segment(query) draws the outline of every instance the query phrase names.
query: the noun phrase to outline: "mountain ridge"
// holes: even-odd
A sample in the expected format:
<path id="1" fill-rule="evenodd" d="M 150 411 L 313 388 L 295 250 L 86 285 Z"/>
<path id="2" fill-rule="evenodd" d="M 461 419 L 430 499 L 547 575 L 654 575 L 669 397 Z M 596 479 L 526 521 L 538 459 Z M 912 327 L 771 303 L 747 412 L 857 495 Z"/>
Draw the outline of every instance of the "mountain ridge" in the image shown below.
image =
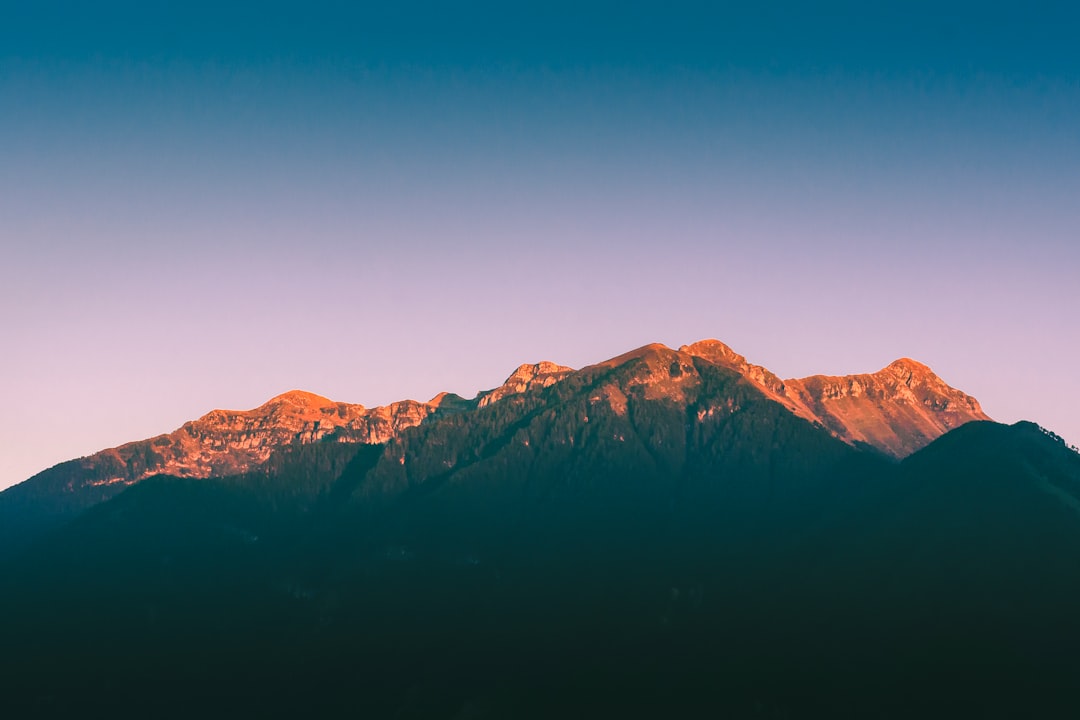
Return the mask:
<path id="1" fill-rule="evenodd" d="M 963 399 L 921 364 L 903 360 L 866 375 L 788 382 L 754 368 L 724 345 L 709 342 L 688 352 L 653 343 L 574 372 L 553 363 L 523 364 L 488 403 L 443 393 L 425 404 L 438 409 L 379 444 L 365 444 L 348 418 L 374 412 L 301 392 L 284 393 L 252 411 L 222 412 L 229 423 L 289 422 L 309 430 L 328 417 L 340 423 L 320 437 L 295 433 L 260 465 L 228 477 L 152 476 L 131 486 L 88 485 L 94 504 L 4 563 L 0 581 L 0 635 L 8 649 L 9 704 L 34 710 L 45 700 L 58 716 L 114 708 L 120 691 L 138 714 L 162 697 L 182 711 L 226 707 L 231 714 L 409 717 L 660 717 L 711 708 L 720 717 L 1011 716 L 1072 717 L 1038 710 L 1074 709 L 1076 603 L 1080 595 L 1080 457 L 1050 432 L 1029 423 L 967 422 L 901 460 L 793 412 L 800 388 L 831 412 L 893 408 L 878 418 L 901 429 L 915 410 L 935 418 Z M 70 502 L 64 483 L 86 481 L 77 464 L 39 489 Z"/>
<path id="2" fill-rule="evenodd" d="M 701 383 L 700 361 L 732 372 L 788 412 L 825 430 L 848 445 L 871 447 L 895 460 L 905 457 L 956 426 L 972 420 L 988 420 L 975 399 L 949 386 L 922 363 L 903 358 L 874 373 L 783 380 L 763 366 L 752 364 L 721 341 L 710 338 L 674 349 L 655 342 L 578 370 L 549 361 L 521 364 L 498 386 L 468 399 L 444 391 L 427 402 L 404 400 L 377 407 L 335 401 L 303 390 L 286 391 L 249 410 L 215 409 L 169 433 L 127 443 L 54 466 L 0 493 L 0 512 L 6 504 L 30 509 L 50 525 L 156 474 L 202 479 L 247 473 L 265 464 L 277 448 L 321 442 L 384 444 L 440 415 L 479 412 L 540 393 L 571 378 L 586 378 L 630 366 L 619 382 L 603 384 L 595 392 L 617 415 L 626 412 L 628 395 L 641 390 L 644 399 L 686 404 Z M 697 423 L 716 409 L 700 408 Z"/>

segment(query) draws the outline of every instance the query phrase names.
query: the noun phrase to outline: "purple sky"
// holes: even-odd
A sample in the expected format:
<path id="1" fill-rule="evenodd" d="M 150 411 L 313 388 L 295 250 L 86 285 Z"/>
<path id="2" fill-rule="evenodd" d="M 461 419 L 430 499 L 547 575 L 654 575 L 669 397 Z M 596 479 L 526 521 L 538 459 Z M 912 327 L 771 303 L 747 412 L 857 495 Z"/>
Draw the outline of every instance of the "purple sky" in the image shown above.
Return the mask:
<path id="1" fill-rule="evenodd" d="M 293 387 L 368 406 L 450 390 L 466 396 L 498 384 L 520 363 L 547 359 L 579 368 L 655 340 L 674 346 L 713 336 L 784 377 L 874 371 L 900 356 L 915 357 L 976 398 L 995 420 L 1030 419 L 1080 443 L 1080 377 L 1072 368 L 1080 352 L 1080 82 L 1054 49 L 1057 38 L 1001 23 L 981 26 L 986 44 L 930 33 L 909 56 L 903 36 L 851 46 L 850 58 L 826 43 L 757 56 L 759 45 L 721 50 L 700 38 L 681 43 L 632 44 L 650 25 L 632 25 L 597 48 L 574 35 L 525 38 L 520 47 L 471 45 L 374 44 L 368 53 L 305 53 L 302 42 L 275 55 L 267 39 L 253 36 L 230 56 L 212 33 L 195 44 L 164 38 L 166 50 L 125 45 L 128 36 L 104 37 L 105 45 L 0 43 L 0 98 L 0 322 L 3 329 L 0 488 L 58 462 L 172 429 L 216 407 L 249 408 Z"/>

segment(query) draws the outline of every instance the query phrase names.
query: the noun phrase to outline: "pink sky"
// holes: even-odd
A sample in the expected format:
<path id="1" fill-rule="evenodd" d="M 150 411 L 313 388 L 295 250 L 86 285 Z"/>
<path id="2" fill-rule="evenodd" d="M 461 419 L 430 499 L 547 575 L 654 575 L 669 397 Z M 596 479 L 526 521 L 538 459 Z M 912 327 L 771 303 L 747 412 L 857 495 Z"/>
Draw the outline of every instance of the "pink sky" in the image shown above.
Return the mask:
<path id="1" fill-rule="evenodd" d="M 713 336 L 784 377 L 875 371 L 902 355 L 923 361 L 1002 422 L 1030 419 L 1080 443 L 1077 310 L 1080 306 L 1080 90 L 1052 79 L 791 72 L 595 69 L 589 71 L 388 69 L 352 73 L 309 68 L 107 63 L 65 65 L 3 61 L 0 72 L 0 325 L 3 329 L 0 488 L 59 462 L 174 429 L 216 407 L 249 408 L 293 387 L 368 406 L 451 391 L 467 396 L 499 384 L 519 363 L 548 360 L 579 367 L 654 341 L 674 346 Z"/>

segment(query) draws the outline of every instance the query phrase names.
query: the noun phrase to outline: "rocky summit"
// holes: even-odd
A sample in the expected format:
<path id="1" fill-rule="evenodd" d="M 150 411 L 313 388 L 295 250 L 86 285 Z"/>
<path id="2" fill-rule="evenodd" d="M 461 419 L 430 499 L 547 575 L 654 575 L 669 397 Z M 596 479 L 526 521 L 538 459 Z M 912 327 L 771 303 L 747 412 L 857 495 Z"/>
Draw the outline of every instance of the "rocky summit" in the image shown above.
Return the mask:
<path id="1" fill-rule="evenodd" d="M 895 457 L 902 458 L 924 447 L 936 438 L 961 425 L 976 420 L 989 420 L 976 399 L 950 386 L 923 364 L 905 358 L 895 361 L 876 373 L 836 377 L 819 375 L 784 382 L 784 393 L 807 409 L 820 422 L 838 437 L 852 443 L 864 443 Z"/>
<path id="2" fill-rule="evenodd" d="M 862 443 L 899 459 L 917 451 L 948 431 L 973 420 L 989 420 L 976 399 L 948 385 L 926 365 L 907 358 L 897 360 L 875 373 L 841 376 L 817 375 L 799 379 L 782 380 L 765 368 L 747 363 L 745 358 L 717 340 L 706 340 L 682 347 L 680 351 L 732 368 L 757 385 L 761 390 L 799 416 L 823 426 L 837 437 L 851 444 Z"/>

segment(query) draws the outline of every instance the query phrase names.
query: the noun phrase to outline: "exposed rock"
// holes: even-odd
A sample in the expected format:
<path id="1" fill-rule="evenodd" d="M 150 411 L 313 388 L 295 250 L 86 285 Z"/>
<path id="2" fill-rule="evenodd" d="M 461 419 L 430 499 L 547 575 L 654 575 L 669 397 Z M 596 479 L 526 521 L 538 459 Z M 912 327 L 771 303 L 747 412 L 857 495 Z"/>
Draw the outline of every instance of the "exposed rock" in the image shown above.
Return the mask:
<path id="1" fill-rule="evenodd" d="M 470 400 L 463 398 L 455 393 L 445 392 L 441 392 L 431 399 L 427 404 L 441 411 L 450 412 L 456 412 L 470 409 L 476 405 L 476 400 Z"/>
<path id="2" fill-rule="evenodd" d="M 574 371 L 573 368 L 562 366 L 546 360 L 535 364 L 524 364 L 518 367 L 506 380 L 500 387 L 480 394 L 477 401 L 477 406 L 482 408 L 509 396 L 523 393 L 535 389 L 547 387 L 563 379 Z"/>
<path id="3" fill-rule="evenodd" d="M 430 404 L 408 400 L 368 409 L 362 405 L 336 402 L 314 394 L 295 390 L 276 397 L 252 410 L 215 410 L 171 433 L 109 449 L 84 460 L 91 467 L 104 464 L 124 469 L 122 473 L 104 480 L 92 480 L 95 485 L 131 484 L 151 475 L 160 474 L 201 478 L 223 476 L 245 472 L 264 463 L 275 448 L 294 443 L 305 444 L 317 442 L 327 437 L 340 442 L 383 443 L 407 428 L 417 425 L 447 404 Z"/>
<path id="4" fill-rule="evenodd" d="M 639 387 L 645 399 L 666 399 L 679 403 L 686 403 L 688 395 L 700 384 L 700 378 L 693 364 L 692 358 L 659 343 L 652 343 L 585 369 L 587 370 L 632 367 L 633 372 L 622 380 L 622 386 L 615 389 L 620 391 L 612 396 L 616 398 L 615 404 L 620 403 L 617 399 L 622 392 L 632 392 Z"/>
<path id="5" fill-rule="evenodd" d="M 952 429 L 972 420 L 989 420 L 975 399 L 949 386 L 922 363 L 907 358 L 899 359 L 877 373 L 837 377 L 816 376 L 800 379 L 781 380 L 767 369 L 751 364 L 724 344 L 716 340 L 705 340 L 679 348 L 684 352 L 737 371 L 774 399 L 799 416 L 822 425 L 836 436 L 850 443 L 865 443 L 897 458 L 905 457 Z"/>
<path id="6" fill-rule="evenodd" d="M 791 397 L 783 380 L 764 367 L 748 363 L 744 356 L 733 351 L 729 346 L 715 339 L 707 339 L 680 347 L 679 352 L 688 354 L 736 371 L 755 385 L 771 399 L 785 406 L 789 411 L 812 422 L 820 421 L 809 408 L 797 398 Z"/>
<path id="7" fill-rule="evenodd" d="M 811 410 L 821 423 L 840 438 L 853 443 L 867 443 L 899 459 L 920 449 L 948 431 L 974 420 L 989 420 L 976 399 L 948 385 L 928 367 L 905 357 L 875 373 L 839 377 L 817 376 L 785 381 L 785 393 Z"/>

